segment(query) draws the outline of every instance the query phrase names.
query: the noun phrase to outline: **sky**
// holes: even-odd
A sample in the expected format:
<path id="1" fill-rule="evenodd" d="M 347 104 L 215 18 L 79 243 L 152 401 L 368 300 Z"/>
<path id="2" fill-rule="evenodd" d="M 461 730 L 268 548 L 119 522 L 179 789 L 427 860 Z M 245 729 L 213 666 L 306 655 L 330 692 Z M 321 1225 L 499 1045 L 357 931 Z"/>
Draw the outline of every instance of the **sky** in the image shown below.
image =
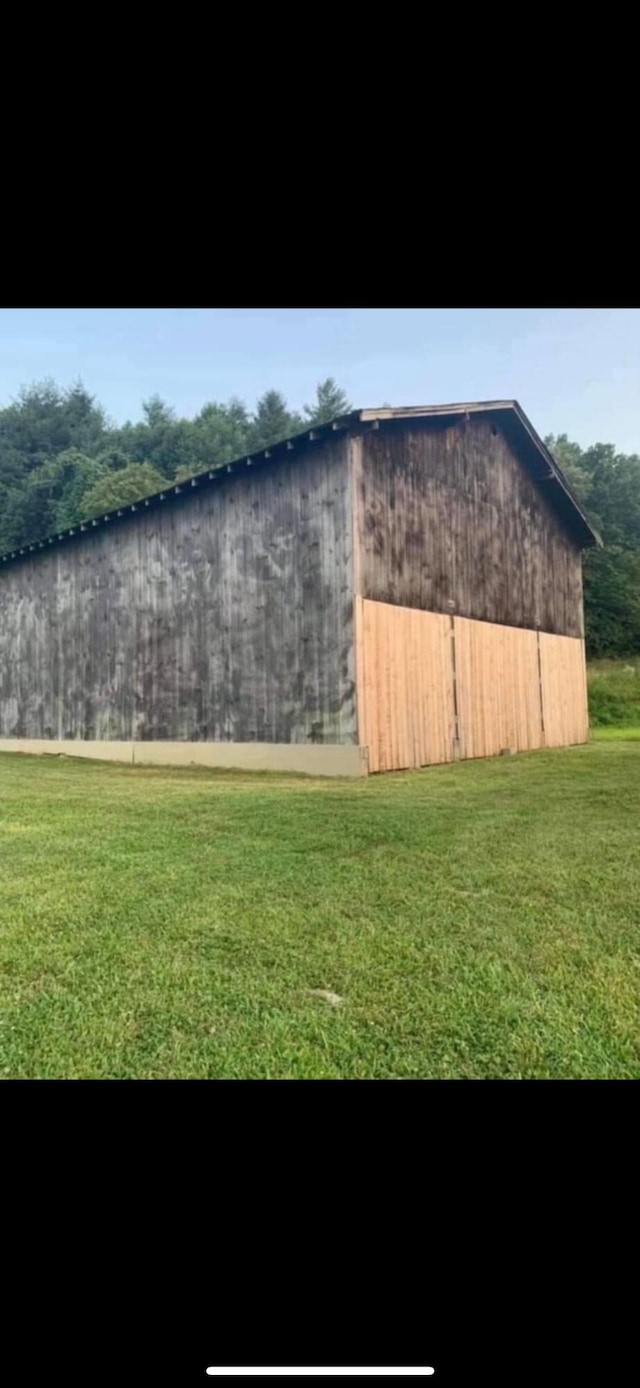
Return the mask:
<path id="1" fill-rule="evenodd" d="M 192 416 L 208 401 L 238 396 L 251 408 L 267 388 L 280 389 L 293 409 L 313 400 L 317 381 L 333 375 L 356 407 L 418 405 L 516 397 L 540 435 L 564 433 L 582 445 L 610 441 L 622 452 L 640 452 L 640 309 L 276 309 L 159 308 L 155 309 L 0 309 L 0 407 L 10 401 L 22 385 L 51 376 L 63 387 L 80 378 L 117 423 L 140 418 L 142 400 L 157 393 L 181 415 Z"/>

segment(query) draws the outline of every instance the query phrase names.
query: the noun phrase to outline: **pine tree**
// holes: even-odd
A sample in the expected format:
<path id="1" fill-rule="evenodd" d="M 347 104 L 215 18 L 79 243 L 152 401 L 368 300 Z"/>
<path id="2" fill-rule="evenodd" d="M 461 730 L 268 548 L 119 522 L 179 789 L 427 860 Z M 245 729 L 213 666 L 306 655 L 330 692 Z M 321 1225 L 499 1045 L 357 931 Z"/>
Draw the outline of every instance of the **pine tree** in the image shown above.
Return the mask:
<path id="1" fill-rule="evenodd" d="M 334 377 L 330 377 L 318 384 L 316 391 L 316 401 L 314 405 L 304 405 L 304 411 L 309 424 L 320 424 L 327 423 L 340 416 L 348 413 L 353 408 L 345 393 L 337 384 Z"/>

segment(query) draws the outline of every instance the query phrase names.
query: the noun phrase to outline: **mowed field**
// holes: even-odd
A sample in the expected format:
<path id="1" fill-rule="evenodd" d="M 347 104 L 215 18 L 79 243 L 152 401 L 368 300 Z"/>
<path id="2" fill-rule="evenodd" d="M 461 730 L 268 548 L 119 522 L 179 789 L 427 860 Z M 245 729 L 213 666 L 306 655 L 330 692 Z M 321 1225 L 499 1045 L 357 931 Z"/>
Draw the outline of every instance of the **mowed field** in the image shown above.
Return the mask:
<path id="1" fill-rule="evenodd" d="M 540 753 L 346 782 L 117 766 L 61 759 L 0 756 L 0 1074 L 4 1077 L 540 1078 L 640 1077 L 640 741 L 612 739 L 565 751 Z"/>

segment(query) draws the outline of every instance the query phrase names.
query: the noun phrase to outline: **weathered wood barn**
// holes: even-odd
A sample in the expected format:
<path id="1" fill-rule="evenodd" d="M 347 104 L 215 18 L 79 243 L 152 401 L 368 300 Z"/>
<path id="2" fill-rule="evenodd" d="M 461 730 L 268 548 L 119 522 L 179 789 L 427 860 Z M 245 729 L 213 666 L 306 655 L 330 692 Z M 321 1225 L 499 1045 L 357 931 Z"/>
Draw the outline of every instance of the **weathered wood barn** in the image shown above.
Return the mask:
<path id="1" fill-rule="evenodd" d="M 422 408 L 361 410 L 183 483 L 0 558 L 0 750 L 57 751 L 109 758 L 358 774 L 586 741 L 587 731 L 581 551 L 598 540 L 553 458 L 515 400 Z"/>

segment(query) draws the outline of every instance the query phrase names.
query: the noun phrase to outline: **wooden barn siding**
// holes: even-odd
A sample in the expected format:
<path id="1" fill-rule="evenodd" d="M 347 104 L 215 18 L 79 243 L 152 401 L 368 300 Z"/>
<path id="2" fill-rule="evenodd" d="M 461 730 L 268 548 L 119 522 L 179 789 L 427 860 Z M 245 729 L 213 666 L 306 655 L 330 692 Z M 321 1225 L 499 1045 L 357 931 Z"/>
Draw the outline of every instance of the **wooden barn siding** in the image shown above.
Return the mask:
<path id="1" fill-rule="evenodd" d="M 586 742 L 588 733 L 584 646 L 582 639 L 547 634 L 374 602 L 356 598 L 356 630 L 359 743 L 368 748 L 370 772 L 418 767 L 452 760 L 496 755 L 504 750 L 521 751 Z"/>
<path id="2" fill-rule="evenodd" d="M 442 423 L 383 428 L 365 434 L 353 457 L 359 579 L 356 591 L 369 599 L 436 612 L 446 612 L 514 627 L 534 628 L 575 637 L 583 637 L 581 555 L 538 486 L 531 480 L 506 438 L 489 419 L 473 418 L 445 428 Z"/>
<path id="3" fill-rule="evenodd" d="M 450 619 L 444 616 L 356 598 L 356 624 L 359 742 L 369 749 L 369 770 L 373 772 L 445 762 L 452 759 L 454 742 L 454 709 Z"/>
<path id="4" fill-rule="evenodd" d="M 541 683 L 545 730 L 545 746 L 556 747 L 586 741 L 589 733 L 585 654 L 584 643 L 551 637 L 544 633 L 540 633 Z"/>
<path id="5" fill-rule="evenodd" d="M 155 508 L 9 567 L 0 573 L 0 737 L 355 743 L 351 492 L 346 438 L 317 444 L 302 455 L 220 478 L 183 499 Z"/>
<path id="6" fill-rule="evenodd" d="M 538 638 L 536 632 L 456 617 L 453 621 L 460 758 L 474 758 L 496 755 L 505 749 L 516 751 L 534 750 L 545 745 L 542 722 L 538 657 Z M 576 639 L 552 637 L 553 642 Z"/>

